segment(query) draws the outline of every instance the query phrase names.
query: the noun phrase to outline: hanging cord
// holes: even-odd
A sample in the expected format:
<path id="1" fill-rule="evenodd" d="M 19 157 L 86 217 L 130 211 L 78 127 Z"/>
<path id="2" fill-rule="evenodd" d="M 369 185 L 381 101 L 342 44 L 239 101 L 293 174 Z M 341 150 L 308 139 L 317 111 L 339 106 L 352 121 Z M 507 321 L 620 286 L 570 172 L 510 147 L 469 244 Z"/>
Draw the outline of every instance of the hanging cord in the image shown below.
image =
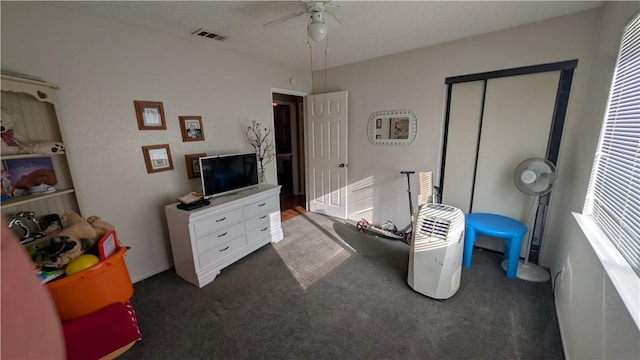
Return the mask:
<path id="1" fill-rule="evenodd" d="M 322 118 L 325 112 L 324 109 L 326 102 L 327 74 L 327 59 L 329 50 L 328 43 L 328 33 L 325 39 L 324 64 L 324 81 L 323 102 L 321 107 L 320 105 L 320 112 L 315 114 L 318 118 Z M 312 84 L 313 100 L 314 111 L 317 108 L 315 85 L 315 80 L 313 68 L 313 49 L 312 49 L 310 37 L 307 34 L 307 41 L 306 45 L 310 48 L 310 67 Z M 311 17 L 308 22 L 311 23 Z"/>

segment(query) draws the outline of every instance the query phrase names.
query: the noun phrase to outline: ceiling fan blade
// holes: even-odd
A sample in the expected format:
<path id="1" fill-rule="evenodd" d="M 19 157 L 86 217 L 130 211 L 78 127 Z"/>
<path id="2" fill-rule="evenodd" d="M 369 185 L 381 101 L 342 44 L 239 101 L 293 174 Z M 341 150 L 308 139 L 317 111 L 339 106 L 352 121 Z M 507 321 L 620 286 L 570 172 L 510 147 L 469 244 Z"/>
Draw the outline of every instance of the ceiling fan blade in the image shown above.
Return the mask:
<path id="1" fill-rule="evenodd" d="M 304 11 L 299 11 L 292 14 L 286 15 L 269 22 L 262 25 L 263 27 L 267 27 L 276 25 L 304 14 L 306 13 L 306 10 L 302 10 Z"/>
<path id="2" fill-rule="evenodd" d="M 325 12 L 329 14 L 333 19 L 335 19 L 338 24 L 341 25 L 343 24 L 339 19 L 331 10 L 325 9 Z"/>

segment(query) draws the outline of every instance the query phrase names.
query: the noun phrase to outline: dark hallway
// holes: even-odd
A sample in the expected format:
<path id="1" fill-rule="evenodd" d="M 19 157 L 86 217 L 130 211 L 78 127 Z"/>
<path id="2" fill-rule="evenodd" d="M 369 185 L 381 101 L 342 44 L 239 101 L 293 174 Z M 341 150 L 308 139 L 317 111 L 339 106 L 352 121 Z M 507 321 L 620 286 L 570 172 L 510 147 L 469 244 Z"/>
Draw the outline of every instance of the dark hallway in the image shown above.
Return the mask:
<path id="1" fill-rule="evenodd" d="M 282 221 L 291 218 L 306 212 L 304 173 L 304 137 L 302 116 L 303 112 L 303 97 L 273 93 L 273 108 L 277 170 L 277 183 L 282 186 L 280 198 L 281 203 Z"/>

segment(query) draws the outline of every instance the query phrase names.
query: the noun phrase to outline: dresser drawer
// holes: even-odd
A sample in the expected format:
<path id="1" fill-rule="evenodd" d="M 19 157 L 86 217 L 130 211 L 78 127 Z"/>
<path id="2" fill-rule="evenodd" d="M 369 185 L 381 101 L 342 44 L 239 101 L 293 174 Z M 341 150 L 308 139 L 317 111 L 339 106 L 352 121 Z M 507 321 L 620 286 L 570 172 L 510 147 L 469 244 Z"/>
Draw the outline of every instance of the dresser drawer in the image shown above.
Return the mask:
<path id="1" fill-rule="evenodd" d="M 237 223 L 242 221 L 243 216 L 242 209 L 238 208 L 230 211 L 229 212 L 219 213 L 213 216 L 196 220 L 193 223 L 194 238 L 199 238 L 207 234 L 223 228 L 232 224 Z"/>
<path id="2" fill-rule="evenodd" d="M 208 251 L 213 248 L 217 247 L 221 244 L 225 243 L 232 239 L 244 234 L 244 224 L 241 222 L 236 224 L 209 234 L 201 238 L 196 241 L 198 254 L 202 254 Z"/>
<path id="3" fill-rule="evenodd" d="M 280 213 L 278 208 L 273 208 L 269 209 L 265 209 L 263 214 L 257 215 L 253 217 L 245 219 L 245 225 L 246 233 L 254 229 L 269 223 L 271 216 L 275 216 L 280 217 Z"/>
<path id="4" fill-rule="evenodd" d="M 203 268 L 225 258 L 227 256 L 232 254 L 246 246 L 245 237 L 242 235 L 233 239 L 217 245 L 212 249 L 198 256 L 200 268 Z"/>
<path id="5" fill-rule="evenodd" d="M 247 245 L 265 238 L 266 237 L 271 235 L 271 222 L 269 216 L 266 216 L 266 218 L 260 220 L 252 223 L 253 227 L 249 228 L 249 222 L 247 222 L 246 239 Z"/>
<path id="6" fill-rule="evenodd" d="M 275 208 L 279 208 L 279 197 L 273 196 L 253 203 L 245 206 L 244 208 L 245 214 L 245 218 L 248 219 L 257 216 L 267 214 L 269 209 Z"/>

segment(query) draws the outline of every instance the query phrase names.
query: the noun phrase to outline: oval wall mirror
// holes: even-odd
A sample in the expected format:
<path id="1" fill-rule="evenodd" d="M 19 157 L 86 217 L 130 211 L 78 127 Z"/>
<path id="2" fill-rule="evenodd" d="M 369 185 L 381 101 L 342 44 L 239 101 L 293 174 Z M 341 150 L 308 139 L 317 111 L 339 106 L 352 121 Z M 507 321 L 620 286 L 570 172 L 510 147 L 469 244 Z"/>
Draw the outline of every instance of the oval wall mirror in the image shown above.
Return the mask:
<path id="1" fill-rule="evenodd" d="M 417 119 L 414 113 L 409 110 L 392 110 L 390 111 L 382 111 L 373 113 L 369 120 L 368 134 L 370 142 L 374 145 L 410 145 L 415 139 L 417 132 Z"/>

